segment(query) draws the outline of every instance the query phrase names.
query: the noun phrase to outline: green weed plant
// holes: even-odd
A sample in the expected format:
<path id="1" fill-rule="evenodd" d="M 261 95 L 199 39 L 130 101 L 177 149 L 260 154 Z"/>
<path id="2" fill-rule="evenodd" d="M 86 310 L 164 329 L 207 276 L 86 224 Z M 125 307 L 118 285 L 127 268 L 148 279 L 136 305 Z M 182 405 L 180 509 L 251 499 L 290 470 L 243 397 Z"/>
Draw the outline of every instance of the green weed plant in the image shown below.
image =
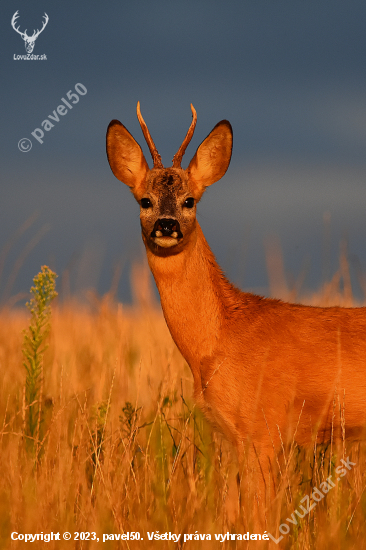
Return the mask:
<path id="1" fill-rule="evenodd" d="M 26 371 L 25 394 L 25 418 L 24 435 L 26 439 L 27 450 L 37 453 L 42 417 L 43 359 L 44 353 L 48 346 L 47 340 L 51 327 L 51 302 L 57 295 L 55 288 L 57 275 L 47 266 L 42 266 L 41 270 L 33 279 L 34 285 L 30 290 L 32 297 L 26 306 L 32 315 L 28 329 L 24 331 L 24 336 L 22 350 L 24 359 L 23 364 Z"/>

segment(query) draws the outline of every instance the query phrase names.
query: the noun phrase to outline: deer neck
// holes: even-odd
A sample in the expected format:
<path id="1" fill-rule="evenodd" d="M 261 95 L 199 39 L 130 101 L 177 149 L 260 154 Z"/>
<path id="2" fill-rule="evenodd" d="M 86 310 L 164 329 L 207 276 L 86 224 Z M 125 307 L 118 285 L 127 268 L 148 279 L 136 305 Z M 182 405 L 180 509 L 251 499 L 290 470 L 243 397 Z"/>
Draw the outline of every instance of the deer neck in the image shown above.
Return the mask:
<path id="1" fill-rule="evenodd" d="M 203 360 L 213 356 L 220 339 L 220 332 L 223 324 L 225 302 L 224 298 L 225 292 L 230 285 L 223 275 L 209 247 L 200 227 L 197 222 L 196 228 L 186 246 L 179 254 L 161 257 L 156 255 L 146 246 L 148 262 L 156 283 L 160 296 L 163 311 L 168 327 L 175 342 L 184 357 L 188 362 L 196 378 L 199 367 Z"/>

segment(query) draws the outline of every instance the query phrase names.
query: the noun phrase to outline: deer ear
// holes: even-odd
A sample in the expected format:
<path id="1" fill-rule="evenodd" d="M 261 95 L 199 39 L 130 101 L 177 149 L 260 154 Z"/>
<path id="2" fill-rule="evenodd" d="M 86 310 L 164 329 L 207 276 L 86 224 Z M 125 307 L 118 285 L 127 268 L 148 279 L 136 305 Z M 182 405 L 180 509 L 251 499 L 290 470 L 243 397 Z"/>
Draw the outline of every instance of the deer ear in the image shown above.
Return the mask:
<path id="1" fill-rule="evenodd" d="M 144 192 L 144 182 L 149 168 L 142 151 L 139 145 L 125 127 L 118 120 L 112 120 L 107 129 L 106 144 L 108 161 L 115 177 L 130 187 L 137 201 Z"/>
<path id="2" fill-rule="evenodd" d="M 233 137 L 231 124 L 228 121 L 224 120 L 217 124 L 211 132 L 201 144 L 197 150 L 187 169 L 189 177 L 193 184 L 197 187 L 197 191 L 202 194 L 207 186 L 211 185 L 218 180 L 225 174 L 230 162 L 232 150 Z"/>

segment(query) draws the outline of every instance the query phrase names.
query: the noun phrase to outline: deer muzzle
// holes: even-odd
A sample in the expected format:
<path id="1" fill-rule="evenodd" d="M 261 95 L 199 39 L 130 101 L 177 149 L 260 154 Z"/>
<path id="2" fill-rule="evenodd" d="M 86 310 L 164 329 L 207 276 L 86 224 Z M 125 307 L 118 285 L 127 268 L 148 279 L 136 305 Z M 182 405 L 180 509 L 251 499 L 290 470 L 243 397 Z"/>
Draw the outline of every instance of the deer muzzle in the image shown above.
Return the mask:
<path id="1" fill-rule="evenodd" d="M 178 239 L 182 238 L 183 236 L 181 231 L 179 222 L 177 220 L 170 218 L 161 218 L 156 221 L 154 225 L 153 231 L 151 233 L 151 237 L 155 243 L 162 247 L 167 248 L 174 246 L 178 243 Z"/>

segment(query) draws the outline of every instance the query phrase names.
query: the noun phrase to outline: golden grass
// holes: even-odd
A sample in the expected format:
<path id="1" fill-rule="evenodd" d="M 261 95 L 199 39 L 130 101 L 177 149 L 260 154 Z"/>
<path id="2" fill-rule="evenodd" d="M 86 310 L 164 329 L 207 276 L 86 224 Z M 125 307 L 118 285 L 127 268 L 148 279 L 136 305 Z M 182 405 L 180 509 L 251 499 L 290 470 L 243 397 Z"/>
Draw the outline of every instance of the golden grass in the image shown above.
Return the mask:
<path id="1" fill-rule="evenodd" d="M 148 532 L 182 534 L 179 547 L 210 548 L 226 548 L 267 547 L 268 542 L 215 541 L 215 534 L 251 532 L 252 505 L 245 495 L 240 502 L 236 485 L 237 461 L 229 445 L 209 427 L 192 401 L 192 377 L 189 369 L 173 343 L 159 308 L 140 300 L 140 304 L 130 308 L 114 303 L 108 295 L 103 300 L 94 299 L 92 308 L 73 302 L 53 307 L 50 345 L 44 358 L 43 415 L 43 440 L 37 458 L 27 452 L 23 430 L 25 372 L 22 362 L 22 331 L 30 323 L 26 311 L 4 310 L 0 315 L 0 454 L 0 549 L 24 547 L 23 541 L 11 541 L 10 534 L 15 531 L 19 533 L 96 532 L 99 541 L 55 541 L 47 543 L 47 548 L 175 548 L 176 542 L 148 540 Z M 285 449 L 289 469 L 281 475 L 289 483 L 280 485 L 281 476 L 276 481 L 278 494 L 269 517 L 268 531 L 278 537 L 278 527 L 299 508 L 301 500 L 330 475 L 336 480 L 335 470 L 341 458 L 349 456 L 355 465 L 316 506 L 310 513 L 293 525 L 278 546 L 282 548 L 363 548 L 366 529 L 366 450 L 362 444 L 346 444 L 342 441 L 327 448 Z M 136 532 L 140 533 L 144 541 L 102 542 L 102 534 Z M 183 534 L 211 534 L 212 542 L 193 540 L 182 544 Z M 44 542 L 35 542 L 34 548 L 44 547 Z"/>

